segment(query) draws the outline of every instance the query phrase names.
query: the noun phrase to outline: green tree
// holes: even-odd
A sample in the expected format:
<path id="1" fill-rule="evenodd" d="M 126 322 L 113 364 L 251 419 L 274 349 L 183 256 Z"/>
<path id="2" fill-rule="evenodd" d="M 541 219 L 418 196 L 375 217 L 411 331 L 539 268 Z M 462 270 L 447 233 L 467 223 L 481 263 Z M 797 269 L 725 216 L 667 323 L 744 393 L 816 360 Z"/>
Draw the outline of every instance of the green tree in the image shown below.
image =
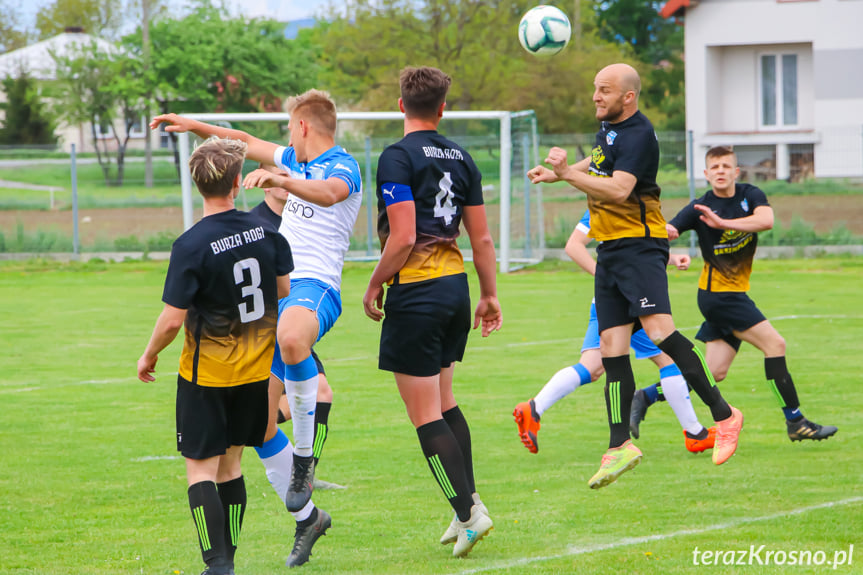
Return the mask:
<path id="1" fill-rule="evenodd" d="M 38 86 L 25 70 L 21 70 L 16 77 L 8 76 L 2 80 L 2 86 L 5 97 L 5 102 L 0 103 L 0 108 L 3 112 L 3 119 L 0 123 L 0 145 L 55 145 L 57 140 L 54 134 L 54 122 L 46 105 Z"/>
<path id="2" fill-rule="evenodd" d="M 570 46 L 557 55 L 547 58 L 532 56 L 522 49 L 517 39 L 517 27 L 522 14 L 534 4 L 525 0 L 388 0 L 382 1 L 358 0 L 349 4 L 346 14 L 331 14 L 331 22 L 308 32 L 314 43 L 327 48 L 321 54 L 323 86 L 341 100 L 363 109 L 394 109 L 399 92 L 398 73 L 403 66 L 419 64 L 437 66 L 455 79 L 448 98 L 448 110 L 511 109 L 535 109 L 542 132 L 592 131 L 596 126 L 591 99 L 593 77 L 598 69 L 607 63 L 630 59 L 628 47 L 599 39 L 592 9 L 587 5 L 580 10 L 581 50 Z"/>
<path id="3" fill-rule="evenodd" d="M 684 46 L 683 28 L 675 21 L 662 18 L 658 11 L 665 2 L 637 0 L 593 0 L 600 35 L 603 39 L 628 45 L 637 59 L 645 65 L 641 67 L 644 88 L 642 93 L 641 104 L 658 130 L 685 130 L 684 89 L 684 65 L 682 57 Z"/>
<path id="4" fill-rule="evenodd" d="M 89 124 L 92 141 L 107 184 L 122 185 L 124 179 L 125 157 L 132 130 L 140 121 L 147 80 L 141 70 L 141 62 L 129 54 L 117 50 L 109 51 L 100 50 L 95 43 L 63 56 L 55 55 L 56 73 L 55 95 L 64 119 L 70 125 Z"/>
<path id="5" fill-rule="evenodd" d="M 68 27 L 82 27 L 86 33 L 109 39 L 117 39 L 124 14 L 122 0 L 55 0 L 54 2 L 39 9 L 36 15 L 36 22 L 35 26 L 38 33 L 39 39 L 46 39 L 61 33 Z"/>
<path id="6" fill-rule="evenodd" d="M 262 19 L 228 18 L 222 9 L 216 7 L 209 0 L 199 0 L 190 15 L 178 20 L 164 18 L 158 19 L 150 25 L 152 86 L 161 111 L 184 112 L 260 112 L 281 110 L 283 99 L 312 87 L 316 80 L 315 53 L 310 43 L 284 38 L 284 24 Z M 125 39 L 124 46 L 136 57 L 140 56 L 143 48 L 140 30 Z"/>
<path id="7" fill-rule="evenodd" d="M 4 0 L 0 2 L 0 53 L 11 51 L 26 46 L 29 39 L 27 32 L 23 28 L 19 20 L 17 9 L 11 6 L 9 0 Z"/>

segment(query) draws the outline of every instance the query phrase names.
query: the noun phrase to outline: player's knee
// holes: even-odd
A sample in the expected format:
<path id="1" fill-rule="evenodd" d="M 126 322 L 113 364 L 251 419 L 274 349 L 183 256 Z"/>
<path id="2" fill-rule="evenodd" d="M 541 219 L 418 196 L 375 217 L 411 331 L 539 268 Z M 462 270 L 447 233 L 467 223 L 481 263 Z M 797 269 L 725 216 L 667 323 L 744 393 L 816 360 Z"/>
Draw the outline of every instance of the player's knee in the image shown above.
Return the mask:
<path id="1" fill-rule="evenodd" d="M 306 359 L 310 355 L 311 349 L 303 339 L 296 334 L 287 331 L 278 334 L 278 339 L 279 347 L 283 362 L 287 365 L 294 365 Z"/>
<path id="2" fill-rule="evenodd" d="M 327 380 L 326 377 L 320 376 L 319 375 L 319 379 L 317 395 L 317 402 L 322 403 L 332 403 L 333 399 L 333 393 L 332 389 Z"/>

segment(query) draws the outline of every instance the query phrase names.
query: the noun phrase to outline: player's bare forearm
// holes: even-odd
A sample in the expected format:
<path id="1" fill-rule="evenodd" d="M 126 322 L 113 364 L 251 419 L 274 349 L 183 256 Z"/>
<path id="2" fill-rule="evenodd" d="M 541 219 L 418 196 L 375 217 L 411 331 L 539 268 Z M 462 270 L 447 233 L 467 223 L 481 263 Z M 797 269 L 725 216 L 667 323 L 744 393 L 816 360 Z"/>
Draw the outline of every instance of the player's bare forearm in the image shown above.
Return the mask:
<path id="1" fill-rule="evenodd" d="M 203 139 L 213 136 L 240 140 L 248 144 L 247 157 L 251 160 L 272 164 L 274 152 L 278 146 L 276 144 L 259 139 L 243 131 L 206 123 L 172 113 L 156 116 L 150 123 L 151 129 L 157 129 L 160 124 L 166 124 L 165 132 L 190 132 Z"/>
<path id="2" fill-rule="evenodd" d="M 739 218 L 727 219 L 721 218 L 708 207 L 700 204 L 695 204 L 693 207 L 701 213 L 700 219 L 711 228 L 736 231 L 742 232 L 755 233 L 772 229 L 774 222 L 774 217 L 772 208 L 768 206 L 760 206 L 755 209 L 752 215 Z"/>
<path id="3" fill-rule="evenodd" d="M 636 178 L 627 172 L 615 171 L 612 177 L 596 177 L 576 169 L 568 169 L 564 180 L 573 187 L 597 200 L 613 203 L 622 203 L 628 198 L 635 186 Z"/>
<path id="4" fill-rule="evenodd" d="M 576 227 L 573 231 L 565 247 L 565 251 L 570 258 L 581 268 L 592 275 L 595 275 L 596 262 L 587 249 L 587 245 L 592 240 L 583 232 Z"/>
<path id="5" fill-rule="evenodd" d="M 139 379 L 146 382 L 154 381 L 153 372 L 158 359 L 158 354 L 174 340 L 185 319 L 186 311 L 166 304 L 157 321 L 147 347 L 138 362 L 137 370 Z"/>

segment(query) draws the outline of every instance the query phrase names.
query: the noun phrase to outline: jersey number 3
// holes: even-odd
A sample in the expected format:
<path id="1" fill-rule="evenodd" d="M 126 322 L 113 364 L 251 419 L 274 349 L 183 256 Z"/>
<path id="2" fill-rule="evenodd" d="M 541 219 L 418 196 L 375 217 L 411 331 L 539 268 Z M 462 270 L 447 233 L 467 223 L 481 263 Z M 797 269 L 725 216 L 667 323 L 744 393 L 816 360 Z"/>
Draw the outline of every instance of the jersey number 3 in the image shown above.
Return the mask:
<path id="1" fill-rule="evenodd" d="M 434 217 L 443 217 L 446 225 L 450 225 L 457 211 L 452 202 L 454 195 L 452 191 L 452 181 L 450 172 L 444 172 L 444 176 L 439 182 L 440 189 L 435 198 Z"/>
<path id="2" fill-rule="evenodd" d="M 241 295 L 244 300 L 252 295 L 251 309 L 249 309 L 249 304 L 245 301 L 239 304 L 240 319 L 242 323 L 248 323 L 259 319 L 264 315 L 265 309 L 263 292 L 260 288 L 261 278 L 259 263 L 256 258 L 248 258 L 235 262 L 233 269 L 234 277 L 236 285 L 241 286 Z M 244 272 L 247 268 L 249 271 L 248 283 Z"/>

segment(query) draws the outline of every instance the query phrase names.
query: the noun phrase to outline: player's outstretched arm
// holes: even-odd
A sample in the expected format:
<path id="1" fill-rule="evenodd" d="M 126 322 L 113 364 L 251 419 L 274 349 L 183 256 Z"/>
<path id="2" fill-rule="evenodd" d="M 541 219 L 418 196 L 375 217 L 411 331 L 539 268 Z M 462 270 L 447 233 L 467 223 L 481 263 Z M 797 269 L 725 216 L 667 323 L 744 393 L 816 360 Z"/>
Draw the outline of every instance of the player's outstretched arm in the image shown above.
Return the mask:
<path id="1" fill-rule="evenodd" d="M 486 337 L 502 327 L 502 313 L 496 290 L 496 258 L 493 240 L 488 229 L 485 205 L 464 206 L 463 221 L 471 243 L 474 265 L 477 271 L 480 285 L 480 298 L 475 311 L 474 329 L 482 325 L 481 336 Z"/>
<path id="2" fill-rule="evenodd" d="M 158 358 L 158 354 L 174 340 L 186 317 L 186 310 L 178 308 L 166 304 L 158 318 L 149 342 L 144 352 L 137 362 L 137 372 L 139 380 L 150 383 L 156 379 L 153 375 Z"/>
<path id="3" fill-rule="evenodd" d="M 155 130 L 162 124 L 166 124 L 165 132 L 191 132 L 202 138 L 214 136 L 221 138 L 229 138 L 244 141 L 248 146 L 247 157 L 252 160 L 272 164 L 275 151 L 279 146 L 277 144 L 259 139 L 243 131 L 209 124 L 175 114 L 169 113 L 154 117 L 150 124 L 150 128 Z"/>
<path id="4" fill-rule="evenodd" d="M 760 206 L 756 207 L 751 215 L 740 218 L 728 219 L 724 219 L 720 217 L 707 206 L 700 204 L 693 204 L 694 209 L 701 213 L 700 220 L 713 229 L 731 230 L 743 232 L 755 233 L 772 229 L 774 222 L 774 215 L 771 206 Z"/>

